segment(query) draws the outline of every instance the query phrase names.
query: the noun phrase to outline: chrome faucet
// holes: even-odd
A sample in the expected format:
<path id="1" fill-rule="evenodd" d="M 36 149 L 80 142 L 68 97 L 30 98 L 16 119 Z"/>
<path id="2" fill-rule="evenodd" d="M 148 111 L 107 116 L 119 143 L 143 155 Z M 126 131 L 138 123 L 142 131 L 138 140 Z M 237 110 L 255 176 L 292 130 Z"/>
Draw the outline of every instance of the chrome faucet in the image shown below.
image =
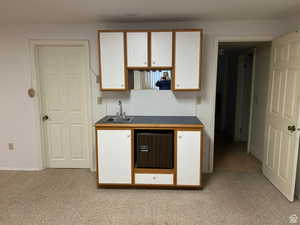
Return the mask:
<path id="1" fill-rule="evenodd" d="M 119 109 L 119 116 L 122 117 L 123 113 L 122 105 L 122 101 L 120 100 L 118 101 Z"/>
<path id="2" fill-rule="evenodd" d="M 119 112 L 117 113 L 120 119 L 126 120 L 125 119 L 127 118 L 125 112 L 123 112 L 122 102 L 120 99 L 118 102 L 119 108 Z"/>

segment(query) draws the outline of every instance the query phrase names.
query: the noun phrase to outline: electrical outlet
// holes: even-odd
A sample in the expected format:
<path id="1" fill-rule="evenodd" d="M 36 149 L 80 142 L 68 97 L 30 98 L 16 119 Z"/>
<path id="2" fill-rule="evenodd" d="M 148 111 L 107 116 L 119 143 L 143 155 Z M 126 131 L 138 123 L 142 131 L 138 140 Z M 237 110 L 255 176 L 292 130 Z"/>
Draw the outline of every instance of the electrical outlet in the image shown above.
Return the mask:
<path id="1" fill-rule="evenodd" d="M 15 149 L 14 143 L 8 143 L 8 147 L 9 151 L 14 151 Z"/>

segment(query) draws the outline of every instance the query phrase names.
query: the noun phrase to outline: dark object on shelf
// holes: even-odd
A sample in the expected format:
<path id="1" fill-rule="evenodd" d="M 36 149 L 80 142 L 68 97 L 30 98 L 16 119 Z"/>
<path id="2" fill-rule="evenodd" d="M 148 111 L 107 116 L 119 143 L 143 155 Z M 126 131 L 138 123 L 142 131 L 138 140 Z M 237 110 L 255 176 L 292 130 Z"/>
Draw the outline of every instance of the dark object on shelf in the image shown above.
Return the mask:
<path id="1" fill-rule="evenodd" d="M 138 168 L 166 169 L 172 169 L 174 166 L 174 131 L 170 130 L 135 130 L 135 167 Z"/>

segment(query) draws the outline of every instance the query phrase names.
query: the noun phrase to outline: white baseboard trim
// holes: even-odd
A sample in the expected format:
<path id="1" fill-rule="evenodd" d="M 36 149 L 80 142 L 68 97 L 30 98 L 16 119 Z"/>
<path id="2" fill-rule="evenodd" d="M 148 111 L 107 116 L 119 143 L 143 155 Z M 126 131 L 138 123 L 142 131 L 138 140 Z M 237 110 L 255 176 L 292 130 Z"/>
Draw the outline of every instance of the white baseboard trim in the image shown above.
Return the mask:
<path id="1" fill-rule="evenodd" d="M 4 167 L 0 167 L 0 170 L 7 171 L 40 171 L 43 169 L 37 168 L 16 168 Z"/>

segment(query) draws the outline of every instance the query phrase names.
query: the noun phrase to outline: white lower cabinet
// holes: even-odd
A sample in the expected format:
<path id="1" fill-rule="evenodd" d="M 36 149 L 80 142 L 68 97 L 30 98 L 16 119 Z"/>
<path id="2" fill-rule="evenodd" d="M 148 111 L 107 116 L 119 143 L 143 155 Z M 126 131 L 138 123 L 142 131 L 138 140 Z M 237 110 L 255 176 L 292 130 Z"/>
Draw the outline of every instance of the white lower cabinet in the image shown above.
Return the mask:
<path id="1" fill-rule="evenodd" d="M 131 184 L 131 130 L 97 130 L 98 156 L 98 180 L 99 184 Z"/>
<path id="2" fill-rule="evenodd" d="M 200 185 L 201 167 L 201 131 L 177 131 L 177 185 L 198 186 Z"/>
<path id="3" fill-rule="evenodd" d="M 201 130 L 178 130 L 174 132 L 174 137 L 176 140 L 177 145 L 175 151 L 176 155 L 174 165 L 174 170 L 156 172 L 152 169 L 146 172 L 139 172 L 138 169 L 132 168 L 132 160 L 135 156 L 132 156 L 132 143 L 134 140 L 130 129 L 97 129 L 98 169 L 98 185 L 102 184 L 107 186 L 112 185 L 148 185 L 157 185 L 179 187 L 193 187 L 198 188 L 202 186 L 201 181 L 201 146 L 202 137 Z"/>
<path id="4" fill-rule="evenodd" d="M 173 174 L 148 174 L 136 173 L 135 176 L 135 183 L 138 184 L 163 184 L 161 185 L 168 184 L 173 184 Z"/>

